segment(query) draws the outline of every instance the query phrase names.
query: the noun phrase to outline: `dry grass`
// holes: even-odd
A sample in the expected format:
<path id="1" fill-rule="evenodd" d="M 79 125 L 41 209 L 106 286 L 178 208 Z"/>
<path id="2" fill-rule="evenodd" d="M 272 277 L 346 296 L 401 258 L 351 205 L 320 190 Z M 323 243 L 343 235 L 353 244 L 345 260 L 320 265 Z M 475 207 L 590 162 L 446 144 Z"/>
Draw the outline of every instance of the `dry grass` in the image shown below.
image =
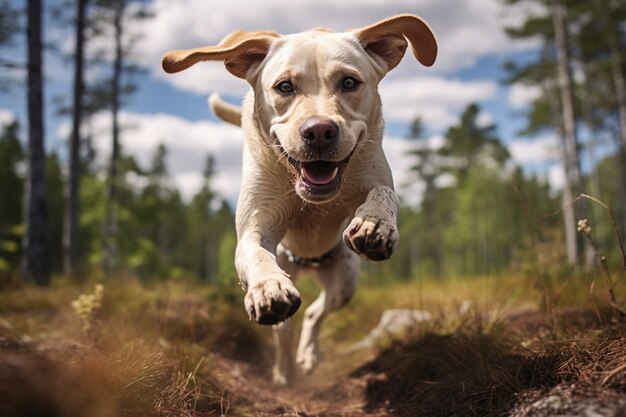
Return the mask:
<path id="1" fill-rule="evenodd" d="M 87 334 L 83 331 L 80 318 L 72 311 L 71 303 L 79 294 L 91 290 L 66 287 L 45 290 L 27 287 L 2 292 L 0 298 L 0 416 L 150 416 L 197 416 L 226 414 L 225 391 L 213 370 L 222 353 L 243 361 L 260 360 L 266 363 L 268 346 L 264 336 L 247 322 L 242 311 L 235 311 L 208 290 L 201 287 L 190 289 L 181 284 L 144 288 L 135 281 L 114 283 L 106 287 L 101 308 L 93 314 L 92 330 Z M 260 359 L 247 356 L 255 350 L 259 351 Z"/>
<path id="2" fill-rule="evenodd" d="M 370 415 L 445 416 L 491 416 L 513 414 L 522 417 L 534 415 L 534 403 L 555 391 L 590 395 L 616 407 L 626 400 L 626 330 L 623 323 L 615 321 L 607 308 L 601 308 L 600 316 L 577 296 L 588 283 L 576 277 L 554 285 L 556 289 L 563 288 L 550 314 L 540 310 L 536 300 L 542 298 L 530 279 L 506 277 L 489 277 L 475 280 L 429 281 L 361 288 L 353 302 L 340 313 L 330 316 L 322 332 L 324 360 L 314 376 L 301 379 L 297 387 L 279 389 L 268 383 L 272 358 L 269 329 L 249 323 L 241 305 L 241 294 L 235 294 L 236 303 L 231 304 L 232 293 L 178 282 L 146 287 L 131 279 L 106 284 L 101 305 L 90 314 L 91 330 L 86 334 L 70 303 L 80 295 L 92 293 L 93 285 L 78 288 L 63 284 L 49 289 L 22 287 L 0 293 L 0 416 L 161 416 L 258 415 L 359 416 Z M 436 319 L 414 330 L 408 340 L 398 340 L 375 351 L 344 355 L 345 348 L 366 335 L 376 325 L 383 310 L 390 308 L 424 309 L 432 312 Z M 317 295 L 314 286 L 304 281 L 301 286 L 306 303 Z M 469 299 L 473 306 L 469 314 L 459 314 L 458 307 Z"/>
<path id="3" fill-rule="evenodd" d="M 597 400 L 613 400 L 615 409 L 626 404 L 626 328 L 619 326 L 602 327 L 590 311 L 583 327 L 577 326 L 582 322 L 570 321 L 569 313 L 557 316 L 558 326 L 539 319 L 537 313 L 528 313 L 528 321 L 522 321 L 521 315 L 510 321 L 506 319 L 486 327 L 477 319 L 460 324 L 454 331 L 441 333 L 431 330 L 385 349 L 372 360 L 357 370 L 353 376 L 367 380 L 366 398 L 369 411 L 383 408 L 392 414 L 404 416 L 493 416 L 506 415 L 530 399 L 535 400 L 560 384 L 566 384 L 569 389 L 596 389 Z M 567 338 L 557 329 L 565 325 L 571 335 Z M 514 327 L 523 322 L 525 328 Z"/>

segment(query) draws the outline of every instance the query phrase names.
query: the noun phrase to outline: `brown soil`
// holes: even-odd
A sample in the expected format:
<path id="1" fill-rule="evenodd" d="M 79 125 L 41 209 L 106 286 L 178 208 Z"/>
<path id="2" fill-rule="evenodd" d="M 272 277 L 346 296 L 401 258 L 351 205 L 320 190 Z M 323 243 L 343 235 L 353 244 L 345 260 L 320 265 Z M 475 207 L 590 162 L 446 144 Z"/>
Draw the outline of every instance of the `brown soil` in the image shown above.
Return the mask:
<path id="1" fill-rule="evenodd" d="M 599 318 L 588 312 L 570 310 L 551 320 L 536 312 L 521 312 L 508 316 L 490 330 L 480 329 L 467 325 L 445 334 L 425 332 L 376 353 L 355 369 L 342 369 L 342 358 L 330 358 L 314 376 L 300 378 L 294 387 L 277 387 L 270 382 L 270 349 L 267 345 L 255 347 L 255 356 L 245 349 L 246 337 L 234 338 L 241 346 L 237 349 L 214 349 L 227 344 L 219 336 L 208 361 L 181 368 L 172 358 L 191 354 L 181 351 L 169 356 L 149 346 L 141 345 L 111 354 L 97 350 L 90 342 L 75 340 L 34 341 L 13 335 L 0 338 L 0 416 L 169 416 L 244 415 L 267 416 L 493 416 L 510 415 L 516 417 L 599 416 L 626 417 L 626 340 L 623 326 L 611 321 L 610 317 Z M 504 337 L 507 331 L 529 336 L 522 339 Z M 196 345 L 194 349 L 210 349 Z"/>

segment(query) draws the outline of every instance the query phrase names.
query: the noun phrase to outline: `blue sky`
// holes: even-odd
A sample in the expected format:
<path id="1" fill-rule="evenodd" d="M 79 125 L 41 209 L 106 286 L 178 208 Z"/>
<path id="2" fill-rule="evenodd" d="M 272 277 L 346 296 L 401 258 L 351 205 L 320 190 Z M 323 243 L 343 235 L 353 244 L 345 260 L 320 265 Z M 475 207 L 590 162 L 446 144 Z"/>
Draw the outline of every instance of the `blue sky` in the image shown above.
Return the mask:
<path id="1" fill-rule="evenodd" d="M 168 166 L 174 182 L 188 198 L 200 187 L 203 162 L 210 152 L 216 159 L 218 172 L 213 186 L 225 197 L 234 202 L 239 189 L 242 137 L 239 129 L 220 122 L 208 111 L 206 100 L 210 92 L 218 92 L 231 102 L 238 103 L 247 89 L 247 84 L 231 75 L 218 63 L 201 64 L 179 74 L 167 75 L 160 68 L 160 57 L 169 50 L 215 44 L 231 31 L 267 29 L 286 34 L 322 26 L 338 31 L 365 26 L 385 17 L 400 13 L 415 13 L 428 22 L 439 40 L 439 57 L 432 68 L 421 67 L 408 52 L 401 64 L 382 81 L 380 89 L 387 126 L 384 144 L 397 186 L 408 182 L 407 168 L 411 162 L 404 154 L 415 144 L 403 139 L 412 118 L 421 115 L 432 146 L 441 143 L 441 136 L 470 102 L 478 102 L 482 108 L 481 120 L 485 123 L 496 123 L 501 138 L 511 151 L 515 161 L 529 172 L 541 172 L 558 188 L 562 182 L 561 168 L 555 160 L 557 142 L 550 132 L 535 138 L 519 138 L 516 134 L 524 122 L 520 115 L 537 93 L 535 89 L 520 85 L 510 86 L 503 85 L 502 63 L 508 59 L 529 59 L 536 52 L 537 42 L 513 42 L 506 37 L 502 27 L 520 22 L 530 10 L 504 7 L 501 0 L 295 0 L 288 2 L 281 0 L 252 1 L 152 0 L 143 2 L 153 9 L 156 17 L 130 28 L 131 34 L 141 34 L 141 39 L 135 47 L 133 60 L 145 68 L 147 73 L 135 79 L 140 87 L 123 111 L 123 122 L 128 126 L 121 135 L 125 151 L 136 156 L 140 162 L 147 163 L 159 143 L 165 143 L 169 151 Z M 54 96 L 71 94 L 72 65 L 55 55 L 46 54 L 47 146 L 64 156 L 69 128 L 68 119 L 55 116 L 51 101 Z M 19 85 L 0 95 L 0 122 L 17 116 L 25 127 L 25 89 Z M 104 161 L 109 151 L 109 114 L 99 114 L 86 127 Z M 72 31 L 48 23 L 46 33 L 50 40 L 68 53 L 72 53 Z M 17 39 L 14 48 L 0 50 L 0 57 L 26 57 L 22 39 Z M 419 194 L 419 183 L 403 192 L 408 200 Z"/>

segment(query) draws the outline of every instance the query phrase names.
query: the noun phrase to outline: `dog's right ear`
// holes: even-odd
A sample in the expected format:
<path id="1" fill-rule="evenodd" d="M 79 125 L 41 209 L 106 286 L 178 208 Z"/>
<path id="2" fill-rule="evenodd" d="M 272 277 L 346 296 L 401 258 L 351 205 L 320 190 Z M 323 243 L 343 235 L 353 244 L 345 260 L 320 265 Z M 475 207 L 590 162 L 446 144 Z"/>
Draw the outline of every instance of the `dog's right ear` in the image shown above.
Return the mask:
<path id="1" fill-rule="evenodd" d="M 245 79 L 249 69 L 263 60 L 267 54 L 272 42 L 281 35 L 274 32 L 267 31 L 245 32 L 240 31 L 229 34 L 218 46 L 209 46 L 191 49 L 171 51 L 165 54 L 162 59 L 162 67 L 168 73 L 175 73 L 184 70 L 201 61 L 223 61 L 228 71 L 237 77 Z"/>

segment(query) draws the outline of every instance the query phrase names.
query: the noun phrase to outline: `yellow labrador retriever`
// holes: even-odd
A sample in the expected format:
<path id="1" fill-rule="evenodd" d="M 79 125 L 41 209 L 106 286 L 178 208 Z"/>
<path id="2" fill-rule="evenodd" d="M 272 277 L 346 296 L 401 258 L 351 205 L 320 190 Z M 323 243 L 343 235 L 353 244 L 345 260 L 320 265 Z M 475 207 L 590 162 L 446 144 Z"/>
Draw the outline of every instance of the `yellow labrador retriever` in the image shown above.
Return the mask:
<path id="1" fill-rule="evenodd" d="M 437 52 L 436 40 L 429 27 L 417 16 L 405 14 L 386 19 L 365 28 L 338 33 L 320 29 L 284 36 L 268 31 L 231 33 L 219 45 L 169 52 L 163 57 L 162 66 L 169 73 L 179 72 L 201 61 L 223 61 L 228 71 L 248 82 L 251 87 L 241 109 L 228 105 L 214 95 L 210 101 L 215 112 L 224 120 L 242 126 L 245 137 L 243 155 L 243 179 L 236 214 L 238 240 L 235 261 L 241 285 L 246 292 L 245 307 L 251 319 L 262 324 L 275 325 L 276 361 L 273 372 L 274 382 L 289 383 L 295 375 L 295 362 L 306 372 L 312 371 L 318 362 L 320 325 L 327 314 L 345 305 L 355 292 L 360 255 L 377 261 L 389 258 L 398 240 L 396 221 L 398 200 L 393 190 L 392 176 L 382 148 L 383 120 L 377 86 L 386 73 L 398 65 L 410 41 L 414 57 L 425 66 L 433 65 Z M 301 299 L 293 280 L 304 270 L 315 271 L 323 287 L 320 295 L 306 310 L 295 360 L 292 351 L 292 322 L 288 320 L 299 308 Z"/>

